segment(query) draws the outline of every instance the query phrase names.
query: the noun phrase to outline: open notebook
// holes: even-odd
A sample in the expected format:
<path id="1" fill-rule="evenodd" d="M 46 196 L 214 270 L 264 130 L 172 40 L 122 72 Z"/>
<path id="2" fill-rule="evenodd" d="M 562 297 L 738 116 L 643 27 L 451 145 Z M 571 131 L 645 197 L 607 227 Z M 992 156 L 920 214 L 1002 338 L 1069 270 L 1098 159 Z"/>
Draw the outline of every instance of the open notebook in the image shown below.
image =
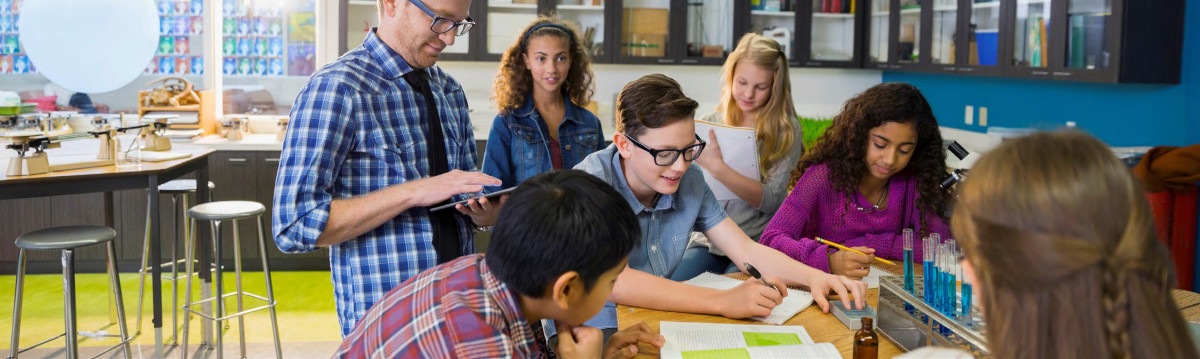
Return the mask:
<path id="1" fill-rule="evenodd" d="M 789 295 L 784 298 L 782 303 L 774 308 L 769 316 L 765 317 L 754 317 L 749 319 L 759 320 L 770 324 L 781 325 L 793 316 L 806 308 L 813 303 L 814 299 L 810 292 L 793 289 L 789 289 Z M 686 284 L 716 289 L 726 290 L 740 285 L 743 281 L 712 273 L 707 272 L 684 282 Z"/>
<path id="2" fill-rule="evenodd" d="M 666 342 L 660 351 L 661 358 L 680 359 L 730 358 L 840 358 L 841 354 L 832 343 L 815 343 L 802 326 L 781 326 L 679 322 L 660 322 L 660 334 L 664 336 Z"/>

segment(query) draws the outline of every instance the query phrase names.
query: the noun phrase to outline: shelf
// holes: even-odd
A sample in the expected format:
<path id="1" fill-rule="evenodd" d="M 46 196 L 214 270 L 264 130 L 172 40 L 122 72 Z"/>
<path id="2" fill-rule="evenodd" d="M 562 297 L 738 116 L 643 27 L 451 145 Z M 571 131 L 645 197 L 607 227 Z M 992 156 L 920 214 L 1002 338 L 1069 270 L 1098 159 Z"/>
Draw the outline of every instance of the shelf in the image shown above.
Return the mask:
<path id="1" fill-rule="evenodd" d="M 495 3 L 489 3 L 488 5 L 489 9 L 504 9 L 527 10 L 537 10 L 537 4 L 517 4 Z"/>
<path id="2" fill-rule="evenodd" d="M 904 9 L 900 11 L 901 15 L 912 15 L 917 14 L 919 15 L 922 9 L 920 8 L 911 8 L 909 9 Z"/>
<path id="3" fill-rule="evenodd" d="M 933 11 L 939 12 L 956 11 L 958 10 L 957 6 L 935 6 Z"/>
<path id="4" fill-rule="evenodd" d="M 377 4 L 377 2 L 373 0 L 349 0 L 349 5 L 370 6 L 375 7 Z"/>
<path id="5" fill-rule="evenodd" d="M 972 4 L 972 8 L 975 9 L 984 9 L 997 8 L 999 7 L 999 3 L 1000 2 L 996 1 L 994 2 L 982 3 L 978 3 Z"/>
<path id="6" fill-rule="evenodd" d="M 767 16 L 790 17 L 794 17 L 796 12 L 790 11 L 772 11 L 756 10 L 752 10 L 752 15 L 757 16 Z"/>
<path id="7" fill-rule="evenodd" d="M 563 5 L 559 4 L 561 5 L 557 5 L 557 10 L 585 11 L 602 11 L 606 8 L 601 5 Z"/>
<path id="8" fill-rule="evenodd" d="M 813 15 L 814 19 L 818 18 L 829 19 L 853 19 L 855 14 L 831 13 L 814 13 Z"/>
<path id="9" fill-rule="evenodd" d="M 156 112 L 197 112 L 201 109 L 199 104 L 192 104 L 194 105 L 174 106 L 146 107 L 139 106 L 139 111 L 143 113 Z"/>
<path id="10" fill-rule="evenodd" d="M 873 11 L 872 16 L 879 17 L 885 17 L 889 15 L 889 12 L 884 11 L 882 12 L 874 12 Z"/>

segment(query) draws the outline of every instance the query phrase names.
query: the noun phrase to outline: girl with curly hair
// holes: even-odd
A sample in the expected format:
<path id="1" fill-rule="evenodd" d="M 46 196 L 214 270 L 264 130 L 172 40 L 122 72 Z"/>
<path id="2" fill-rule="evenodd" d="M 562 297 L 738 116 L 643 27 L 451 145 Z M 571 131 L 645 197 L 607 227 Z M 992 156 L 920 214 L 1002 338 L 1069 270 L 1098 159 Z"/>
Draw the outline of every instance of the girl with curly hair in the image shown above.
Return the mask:
<path id="1" fill-rule="evenodd" d="M 581 106 L 590 103 L 594 90 L 593 76 L 590 66 L 590 60 L 575 24 L 558 18 L 542 16 L 524 28 L 522 35 L 502 56 L 499 72 L 494 82 L 493 98 L 499 110 L 490 131 L 482 167 L 482 172 L 502 180 L 502 188 L 510 188 L 535 175 L 553 169 L 572 168 L 588 155 L 604 147 L 600 123 L 595 115 Z"/>
<path id="2" fill-rule="evenodd" d="M 702 116 L 699 120 L 732 126 L 753 128 L 757 141 L 758 157 L 749 152 L 737 158 L 723 158 L 720 146 L 714 133 L 700 135 L 707 139 L 709 148 L 696 161 L 705 171 L 732 191 L 739 198 L 719 201 L 726 212 L 751 239 L 757 240 L 788 194 L 787 190 L 790 171 L 803 153 L 800 128 L 793 105 L 787 59 L 781 45 L 774 40 L 755 33 L 747 33 L 742 37 L 722 68 L 721 81 L 723 85 L 720 102 L 715 112 Z M 737 270 L 723 254 L 697 231 L 693 236 L 693 244 L 685 255 L 685 263 L 696 266 L 676 270 L 677 275 L 689 278 L 707 271 L 728 272 Z M 731 169 L 726 161 L 744 161 L 757 160 L 760 180 L 752 179 Z"/>
<path id="3" fill-rule="evenodd" d="M 1005 142 L 981 157 L 971 169 L 971 177 L 960 185 L 951 225 L 967 258 L 963 262 L 964 281 L 975 283 L 984 316 L 989 349 L 995 358 L 1195 358 L 1199 357 L 1171 292 L 1176 282 L 1167 248 L 1157 240 L 1151 212 L 1140 184 L 1104 143 L 1079 131 L 1042 132 Z"/>
<path id="4" fill-rule="evenodd" d="M 938 214 L 944 211 L 948 194 L 939 184 L 947 174 L 939 127 L 928 103 L 918 89 L 906 83 L 882 83 L 848 100 L 818 144 L 803 157 L 791 175 L 792 191 L 763 233 L 759 241 L 813 267 L 854 278 L 865 277 L 875 256 L 893 259 L 902 259 L 902 229 L 912 228 L 923 237 L 934 232 L 947 239 L 950 233 L 946 224 Z M 819 237 L 862 251 L 866 256 L 843 251 L 815 242 L 812 237 Z M 914 257 L 920 258 L 923 249 L 914 247 Z"/>

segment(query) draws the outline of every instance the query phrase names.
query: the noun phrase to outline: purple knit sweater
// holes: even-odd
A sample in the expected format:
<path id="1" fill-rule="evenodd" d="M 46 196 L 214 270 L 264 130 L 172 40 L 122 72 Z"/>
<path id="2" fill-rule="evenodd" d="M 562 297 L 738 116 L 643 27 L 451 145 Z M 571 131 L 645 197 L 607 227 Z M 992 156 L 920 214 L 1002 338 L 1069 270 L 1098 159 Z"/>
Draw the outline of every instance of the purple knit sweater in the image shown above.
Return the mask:
<path id="1" fill-rule="evenodd" d="M 836 192 L 828 178 L 829 168 L 822 162 L 809 167 L 766 228 L 759 240 L 761 244 L 774 248 L 799 261 L 815 268 L 829 272 L 828 246 L 817 243 L 812 237 L 818 237 L 851 247 L 864 246 L 876 249 L 876 256 L 888 259 L 902 260 L 903 246 L 901 233 L 904 228 L 914 228 L 914 259 L 919 262 L 922 257 L 920 234 L 921 221 L 916 202 L 918 195 L 918 178 L 910 171 L 901 171 L 890 179 L 886 209 L 874 210 L 870 202 L 856 192 L 851 200 L 843 194 Z M 943 239 L 950 238 L 949 228 L 940 216 L 927 212 L 926 217 L 931 233 L 939 233 Z M 846 205 L 848 201 L 852 202 L 848 211 Z"/>

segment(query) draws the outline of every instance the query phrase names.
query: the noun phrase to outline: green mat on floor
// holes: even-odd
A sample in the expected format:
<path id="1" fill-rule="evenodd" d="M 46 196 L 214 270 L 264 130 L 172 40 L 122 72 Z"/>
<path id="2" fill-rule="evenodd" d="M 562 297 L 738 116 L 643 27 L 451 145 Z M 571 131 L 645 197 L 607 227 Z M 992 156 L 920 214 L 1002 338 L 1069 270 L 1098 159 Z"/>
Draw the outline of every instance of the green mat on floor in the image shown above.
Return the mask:
<path id="1" fill-rule="evenodd" d="M 281 341 L 329 342 L 341 340 L 329 272 L 272 272 L 275 293 L 278 323 Z M 22 315 L 20 344 L 25 347 L 62 333 L 63 325 L 62 275 L 28 275 L 26 279 Z M 118 327 L 110 324 L 108 275 L 104 274 L 77 274 L 76 279 L 77 327 L 81 332 L 103 330 L 111 334 L 119 333 Z M 131 335 L 135 329 L 138 301 L 138 273 L 122 273 L 120 277 L 127 323 Z M 266 309 L 245 315 L 246 342 L 271 342 L 270 314 Z M 0 276 L 0 318 L 11 322 L 15 289 L 15 275 Z M 150 277 L 147 276 L 145 301 L 141 337 L 136 341 L 144 344 L 153 343 Z M 171 282 L 163 280 L 163 335 L 165 341 L 170 342 L 171 311 Z M 244 272 L 243 277 L 243 289 L 247 292 L 265 297 L 265 286 L 261 272 Z M 0 349 L 9 349 L 12 327 L 10 323 L 0 324 Z M 190 329 L 189 344 L 199 343 L 201 323 L 198 317 L 193 317 Z M 79 346 L 105 346 L 114 344 L 115 338 L 101 341 L 80 337 Z M 226 340 L 237 340 L 238 330 L 237 320 L 233 320 L 225 336 Z M 261 306 L 264 302 L 251 297 L 243 297 L 245 308 Z M 226 292 L 235 289 L 234 277 L 228 272 L 224 274 Z M 200 281 L 193 280 L 193 294 L 197 301 L 200 297 Z M 42 347 L 62 347 L 66 341 L 60 338 Z M 231 314 L 236 307 L 236 298 L 228 297 L 226 302 Z M 184 281 L 180 281 L 178 297 L 181 306 L 184 296 Z M 177 325 L 182 328 L 185 314 L 180 310 Z"/>

